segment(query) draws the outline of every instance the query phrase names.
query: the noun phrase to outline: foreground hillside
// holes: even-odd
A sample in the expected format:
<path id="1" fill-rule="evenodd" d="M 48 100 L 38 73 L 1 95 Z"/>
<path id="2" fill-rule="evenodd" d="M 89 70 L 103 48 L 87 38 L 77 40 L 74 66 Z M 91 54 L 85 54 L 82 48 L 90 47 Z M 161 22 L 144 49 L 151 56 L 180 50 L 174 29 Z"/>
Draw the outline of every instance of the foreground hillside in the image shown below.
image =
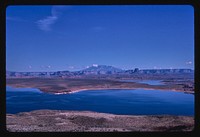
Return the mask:
<path id="1" fill-rule="evenodd" d="M 104 132 L 123 131 L 121 132 L 128 131 L 142 131 L 140 132 L 147 131 L 192 131 L 194 128 L 194 117 L 182 116 L 156 115 L 150 116 L 144 116 L 118 115 L 102 113 L 93 112 L 85 111 L 71 111 L 49 110 L 38 110 L 36 111 L 26 112 L 15 114 L 17 115 L 11 114 L 7 114 L 7 130 L 13 132 L 71 132 L 84 132 L 82 131 L 91 132 Z"/>

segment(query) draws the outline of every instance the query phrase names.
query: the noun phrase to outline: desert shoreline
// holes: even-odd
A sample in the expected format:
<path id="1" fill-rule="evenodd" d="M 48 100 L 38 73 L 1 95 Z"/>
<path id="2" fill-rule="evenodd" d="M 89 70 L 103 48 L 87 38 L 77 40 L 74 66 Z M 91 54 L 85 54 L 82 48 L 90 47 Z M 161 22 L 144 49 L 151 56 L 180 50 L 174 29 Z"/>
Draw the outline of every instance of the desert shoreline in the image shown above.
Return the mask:
<path id="1" fill-rule="evenodd" d="M 80 92 L 91 90 L 135 90 L 139 89 L 148 90 L 153 90 L 168 91 L 177 92 L 181 92 L 189 94 L 194 94 L 194 92 L 188 91 L 179 90 L 173 89 L 163 89 L 155 88 L 157 89 L 153 88 L 145 88 L 139 87 L 137 88 L 90 88 L 78 89 L 72 90 L 68 92 L 53 92 L 52 94 L 58 95 L 67 94 L 71 94 L 75 93 Z M 21 86 L 23 87 L 19 86 L 7 85 L 5 86 L 9 86 L 13 88 L 33 88 L 38 89 L 43 93 L 50 93 L 45 91 L 44 92 L 41 88 L 33 87 L 27 87 Z"/>
<path id="2" fill-rule="evenodd" d="M 43 92 L 47 93 L 58 94 L 63 94 L 74 93 L 83 91 L 88 90 L 97 90 L 118 89 L 125 89 L 123 90 L 129 89 L 133 89 L 156 90 L 182 92 L 192 94 L 194 94 L 194 89 L 192 88 L 184 88 L 185 83 L 178 83 L 170 82 L 166 83 L 166 81 L 164 85 L 150 85 L 142 83 L 132 82 L 126 82 L 118 81 L 114 79 L 110 80 L 106 79 L 77 79 L 47 78 L 18 78 L 12 79 L 7 78 L 6 81 L 6 86 L 9 86 L 17 88 L 36 88 Z"/>
<path id="3" fill-rule="evenodd" d="M 36 110 L 28 112 L 22 112 L 15 114 L 6 114 L 7 128 L 8 132 L 117 132 L 115 131 L 122 132 L 152 132 L 161 132 L 165 131 L 169 132 L 180 131 L 192 131 L 194 128 L 194 117 L 190 116 L 185 116 L 163 115 L 119 115 L 107 113 L 94 112 L 90 111 L 79 111 L 57 110 Z"/>
<path id="4" fill-rule="evenodd" d="M 80 92 L 84 91 L 93 90 L 135 90 L 139 89 L 148 90 L 156 90 L 165 91 L 180 92 L 191 94 L 194 94 L 194 92 L 189 91 L 185 91 L 173 89 L 160 89 L 146 88 L 93 88 L 95 89 L 91 88 L 93 89 L 79 89 L 71 91 L 68 93 L 53 93 L 56 94 L 68 94 Z"/>

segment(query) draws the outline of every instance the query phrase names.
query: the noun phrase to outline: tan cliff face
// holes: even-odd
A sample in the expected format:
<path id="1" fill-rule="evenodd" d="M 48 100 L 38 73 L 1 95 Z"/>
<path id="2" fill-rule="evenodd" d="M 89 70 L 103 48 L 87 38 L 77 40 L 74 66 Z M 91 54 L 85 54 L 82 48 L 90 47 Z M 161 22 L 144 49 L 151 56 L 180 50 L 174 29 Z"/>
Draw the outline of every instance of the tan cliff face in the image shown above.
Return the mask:
<path id="1" fill-rule="evenodd" d="M 194 118 L 187 116 L 181 116 L 159 115 L 149 115 L 151 116 L 141 115 L 136 116 L 128 115 L 117 115 L 111 114 L 101 113 L 86 111 L 64 111 L 58 110 L 60 111 L 54 110 L 38 110 L 36 111 L 26 112 L 15 114 L 7 114 L 6 119 L 7 130 L 11 132 L 117 132 L 115 131 L 123 132 L 127 132 L 125 131 L 132 132 L 137 131 L 141 132 L 156 131 L 163 132 L 163 131 L 167 132 L 180 131 L 192 131 L 194 128 Z"/>

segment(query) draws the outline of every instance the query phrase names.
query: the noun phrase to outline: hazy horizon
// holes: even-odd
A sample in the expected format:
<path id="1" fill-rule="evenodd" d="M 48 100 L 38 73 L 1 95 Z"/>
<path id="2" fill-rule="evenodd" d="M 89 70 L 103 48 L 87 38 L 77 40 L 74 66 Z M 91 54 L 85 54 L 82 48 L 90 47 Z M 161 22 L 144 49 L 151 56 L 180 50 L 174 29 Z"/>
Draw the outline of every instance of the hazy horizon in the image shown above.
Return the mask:
<path id="1" fill-rule="evenodd" d="M 71 71 L 75 71 L 84 69 L 93 64 L 112 66 L 123 69 L 132 69 L 136 68 L 143 69 L 190 69 L 194 70 L 194 10 L 192 6 L 186 5 L 134 5 L 96 6 L 78 6 L 74 5 L 65 6 L 8 6 L 6 10 L 6 70 L 20 72 L 43 72 L 62 71 L 66 70 Z"/>

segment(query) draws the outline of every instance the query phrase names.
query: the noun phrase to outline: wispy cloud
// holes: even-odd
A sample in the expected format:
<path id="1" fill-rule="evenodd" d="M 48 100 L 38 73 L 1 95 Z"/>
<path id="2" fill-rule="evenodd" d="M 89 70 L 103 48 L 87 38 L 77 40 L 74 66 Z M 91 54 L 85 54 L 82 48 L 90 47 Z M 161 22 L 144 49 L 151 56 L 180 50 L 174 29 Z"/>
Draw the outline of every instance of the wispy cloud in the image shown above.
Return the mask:
<path id="1" fill-rule="evenodd" d="M 36 22 L 39 28 L 44 31 L 51 31 L 52 29 L 52 27 L 51 29 L 52 25 L 56 23 L 56 22 L 62 14 L 65 9 L 65 6 L 53 6 L 51 9 L 51 15 L 39 20 Z"/>
<path id="2" fill-rule="evenodd" d="M 44 66 L 46 65 L 41 65 L 40 68 L 45 69 L 50 69 L 52 67 L 50 65 Z"/>
<path id="3" fill-rule="evenodd" d="M 68 66 L 69 69 L 75 69 L 75 66 Z"/>
<path id="4" fill-rule="evenodd" d="M 46 31 L 50 31 L 51 29 L 51 25 L 55 23 L 57 19 L 57 17 L 55 16 L 49 16 L 44 19 L 40 19 L 42 20 L 37 21 L 38 27 L 42 30 Z"/>

